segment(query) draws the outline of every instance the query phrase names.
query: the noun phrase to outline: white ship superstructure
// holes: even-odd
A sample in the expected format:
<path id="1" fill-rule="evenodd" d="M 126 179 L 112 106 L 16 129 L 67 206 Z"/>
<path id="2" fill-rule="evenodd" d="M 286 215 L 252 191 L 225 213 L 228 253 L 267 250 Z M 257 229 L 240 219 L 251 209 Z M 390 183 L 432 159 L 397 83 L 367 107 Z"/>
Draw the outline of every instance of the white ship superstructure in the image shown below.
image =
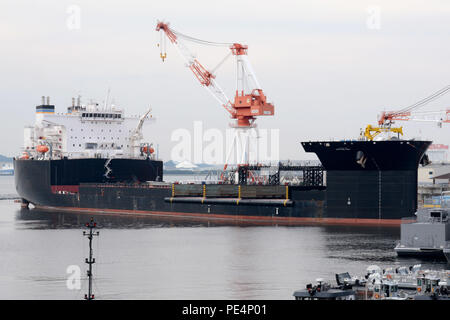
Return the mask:
<path id="1" fill-rule="evenodd" d="M 154 150 L 151 144 L 142 144 L 142 127 L 145 121 L 153 119 L 149 110 L 143 116 L 125 117 L 123 110 L 112 105 L 101 107 L 98 103 L 82 104 L 80 98 L 72 98 L 72 106 L 67 108 L 67 113 L 55 113 L 55 106 L 50 104 L 49 98 L 42 97 L 42 104 L 36 107 L 36 116 L 34 126 L 27 126 L 24 130 L 24 157 L 40 159 L 60 159 L 65 157 L 70 159 L 79 158 L 143 158 L 147 157 L 154 158 Z"/>

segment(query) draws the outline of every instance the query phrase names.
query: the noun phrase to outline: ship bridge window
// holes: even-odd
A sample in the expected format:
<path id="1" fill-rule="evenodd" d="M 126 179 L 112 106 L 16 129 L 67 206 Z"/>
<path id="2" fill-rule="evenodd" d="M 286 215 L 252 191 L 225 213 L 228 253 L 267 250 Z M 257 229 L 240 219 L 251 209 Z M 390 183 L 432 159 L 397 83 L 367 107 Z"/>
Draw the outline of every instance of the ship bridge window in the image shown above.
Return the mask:
<path id="1" fill-rule="evenodd" d="M 85 149 L 97 149 L 97 143 L 86 143 L 85 145 Z"/>

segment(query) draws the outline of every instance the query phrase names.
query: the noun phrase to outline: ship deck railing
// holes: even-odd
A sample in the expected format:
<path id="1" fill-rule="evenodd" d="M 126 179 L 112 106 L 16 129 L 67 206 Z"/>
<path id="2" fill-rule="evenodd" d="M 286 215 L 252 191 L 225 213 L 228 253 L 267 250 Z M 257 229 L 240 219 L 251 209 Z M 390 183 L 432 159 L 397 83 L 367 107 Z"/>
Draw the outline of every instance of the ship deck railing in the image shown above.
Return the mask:
<path id="1" fill-rule="evenodd" d="M 81 183 L 80 186 L 83 187 L 96 187 L 101 188 L 116 187 L 121 188 L 119 187 L 128 188 L 142 188 L 146 189 L 151 188 L 157 188 L 168 189 L 172 187 L 172 183 L 163 182 L 147 183 L 126 183 L 119 182 L 115 183 Z"/>

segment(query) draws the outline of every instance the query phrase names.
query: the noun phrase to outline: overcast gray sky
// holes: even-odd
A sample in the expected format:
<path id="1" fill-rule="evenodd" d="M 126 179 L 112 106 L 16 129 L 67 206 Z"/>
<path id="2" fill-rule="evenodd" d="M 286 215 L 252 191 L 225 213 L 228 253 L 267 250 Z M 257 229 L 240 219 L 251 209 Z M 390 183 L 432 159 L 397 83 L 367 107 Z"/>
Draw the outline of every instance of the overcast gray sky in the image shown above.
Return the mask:
<path id="1" fill-rule="evenodd" d="M 220 42 L 241 42 L 249 45 L 249 58 L 268 97 L 275 105 L 275 116 L 257 120 L 259 128 L 280 128 L 280 157 L 284 159 L 304 159 L 312 157 L 304 153 L 299 143 L 304 140 L 357 138 L 360 129 L 368 124 L 376 124 L 377 114 L 384 109 L 401 109 L 450 84 L 450 1 L 413 1 L 368 1 L 362 0 L 330 1 L 234 1 L 110 1 L 41 1 L 1 0 L 0 5 L 0 106 L 2 113 L 0 132 L 1 153 L 10 156 L 17 155 L 23 142 L 23 126 L 34 122 L 34 109 L 42 95 L 50 96 L 58 111 L 64 112 L 72 97 L 80 93 L 84 99 L 103 100 L 109 87 L 116 104 L 125 108 L 128 114 L 142 114 L 150 104 L 157 122 L 145 130 L 146 137 L 159 144 L 161 156 L 167 161 L 174 143 L 170 141 L 170 134 L 179 127 L 192 130 L 194 121 L 203 119 L 205 128 L 227 129 L 229 121 L 226 113 L 185 67 L 173 46 L 168 45 L 168 59 L 162 64 L 157 46 L 159 35 L 154 29 L 158 19 L 169 21 L 174 29 L 197 38 Z M 438 130 L 433 124 L 403 123 L 407 137 L 431 138 L 437 143 L 450 144 L 450 125 Z M 201 61 L 211 68 L 227 54 L 226 49 L 192 47 Z M 235 86 L 232 60 L 220 68 L 217 80 L 231 96 Z M 80 29 L 68 28 L 69 8 L 74 5 L 80 7 Z M 450 107 L 450 96 L 436 101 L 429 108 L 437 110 Z M 373 26 L 373 8 L 379 11 L 379 28 Z"/>

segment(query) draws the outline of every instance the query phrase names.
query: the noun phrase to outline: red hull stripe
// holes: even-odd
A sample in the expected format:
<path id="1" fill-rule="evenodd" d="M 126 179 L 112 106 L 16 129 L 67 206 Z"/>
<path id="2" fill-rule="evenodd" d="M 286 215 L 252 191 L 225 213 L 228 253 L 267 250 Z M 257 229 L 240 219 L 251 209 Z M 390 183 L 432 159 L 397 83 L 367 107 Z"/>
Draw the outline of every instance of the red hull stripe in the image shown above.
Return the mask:
<path id="1" fill-rule="evenodd" d="M 342 225 L 365 226 L 384 226 L 397 227 L 401 225 L 402 219 L 364 219 L 342 218 L 321 218 L 299 217 L 276 217 L 241 215 L 218 214 L 202 213 L 170 212 L 160 211 L 127 210 L 121 209 L 108 209 L 88 208 L 66 207 L 55 207 L 41 206 L 37 205 L 36 208 L 55 211 L 62 211 L 84 213 L 113 214 L 123 215 L 140 216 L 170 217 L 177 218 L 183 218 L 193 220 L 202 221 L 209 220 L 209 221 L 259 224 L 264 225 L 268 224 L 295 225 Z"/>
<path id="2" fill-rule="evenodd" d="M 79 186 L 77 185 L 52 185 L 51 188 L 52 193 L 60 193 L 64 192 L 71 193 L 78 193 L 79 191 Z"/>

